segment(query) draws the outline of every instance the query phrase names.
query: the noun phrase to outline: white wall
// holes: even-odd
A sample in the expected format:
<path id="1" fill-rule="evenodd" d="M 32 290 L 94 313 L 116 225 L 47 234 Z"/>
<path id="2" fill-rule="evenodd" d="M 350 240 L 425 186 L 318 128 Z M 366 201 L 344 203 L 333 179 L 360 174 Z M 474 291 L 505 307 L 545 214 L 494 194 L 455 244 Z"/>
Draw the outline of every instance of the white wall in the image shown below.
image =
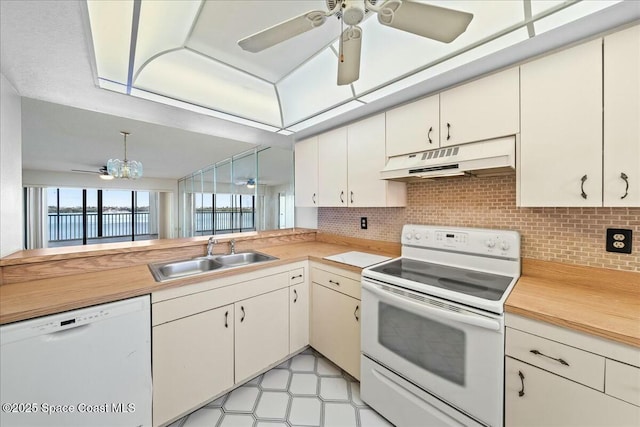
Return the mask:
<path id="1" fill-rule="evenodd" d="M 17 91 L 4 75 L 0 74 L 0 258 L 23 249 L 24 240 L 23 235 L 24 225 L 23 215 L 22 178 L 22 146 L 21 123 L 21 99 Z"/>
<path id="2" fill-rule="evenodd" d="M 318 227 L 318 208 L 313 207 L 305 208 L 295 207 L 295 227 L 317 229 Z"/>

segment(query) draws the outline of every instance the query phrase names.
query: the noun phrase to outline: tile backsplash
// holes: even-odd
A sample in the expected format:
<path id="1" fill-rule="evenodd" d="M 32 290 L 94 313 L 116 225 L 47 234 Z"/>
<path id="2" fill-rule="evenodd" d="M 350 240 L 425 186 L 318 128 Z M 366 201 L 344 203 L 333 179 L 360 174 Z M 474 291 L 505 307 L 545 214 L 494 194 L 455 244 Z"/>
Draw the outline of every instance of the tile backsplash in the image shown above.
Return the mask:
<path id="1" fill-rule="evenodd" d="M 406 208 L 318 208 L 318 230 L 357 238 L 399 242 L 402 224 L 409 223 L 508 229 L 517 230 L 522 234 L 522 257 L 575 264 L 640 272 L 640 208 L 516 208 L 516 188 L 515 175 L 478 178 L 467 177 L 427 180 L 408 184 L 408 199 Z M 605 234 L 608 227 L 633 229 L 634 241 L 632 255 L 605 252 Z M 368 217 L 368 230 L 360 230 L 360 217 Z"/>

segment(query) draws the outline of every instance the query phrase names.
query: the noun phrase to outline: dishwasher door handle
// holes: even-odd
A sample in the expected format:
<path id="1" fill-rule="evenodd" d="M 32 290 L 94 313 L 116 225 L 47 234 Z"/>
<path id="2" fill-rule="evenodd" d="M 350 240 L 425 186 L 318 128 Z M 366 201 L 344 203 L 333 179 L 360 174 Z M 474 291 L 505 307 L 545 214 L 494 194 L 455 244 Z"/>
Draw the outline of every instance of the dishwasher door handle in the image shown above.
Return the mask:
<path id="1" fill-rule="evenodd" d="M 69 338 L 86 333 L 91 325 L 92 324 L 88 323 L 74 326 L 63 330 L 57 331 L 42 335 L 42 339 L 45 341 L 55 341 Z"/>

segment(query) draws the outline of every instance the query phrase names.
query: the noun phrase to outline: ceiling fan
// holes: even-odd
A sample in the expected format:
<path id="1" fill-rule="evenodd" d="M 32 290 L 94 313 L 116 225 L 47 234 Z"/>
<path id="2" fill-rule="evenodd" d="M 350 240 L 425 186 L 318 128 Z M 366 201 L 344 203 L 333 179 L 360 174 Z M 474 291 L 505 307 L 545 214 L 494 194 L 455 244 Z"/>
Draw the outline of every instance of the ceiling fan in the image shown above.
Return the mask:
<path id="1" fill-rule="evenodd" d="M 466 30 L 474 14 L 422 3 L 412 0 L 326 0 L 328 11 L 313 10 L 261 31 L 238 41 L 238 45 L 243 49 L 250 52 L 258 52 L 313 29 L 323 25 L 328 17 L 335 16 L 348 26 L 340 35 L 337 85 L 346 85 L 358 80 L 359 76 L 362 36 L 362 29 L 357 25 L 362 22 L 369 11 L 377 13 L 379 22 L 383 25 L 442 42 L 448 43 L 454 40 Z"/>
<path id="2" fill-rule="evenodd" d="M 100 167 L 97 171 L 85 170 L 79 170 L 73 169 L 70 171 L 74 172 L 83 173 L 88 173 L 99 174 L 100 179 L 109 180 L 113 179 L 113 176 L 108 173 L 106 164 L 105 166 Z"/>

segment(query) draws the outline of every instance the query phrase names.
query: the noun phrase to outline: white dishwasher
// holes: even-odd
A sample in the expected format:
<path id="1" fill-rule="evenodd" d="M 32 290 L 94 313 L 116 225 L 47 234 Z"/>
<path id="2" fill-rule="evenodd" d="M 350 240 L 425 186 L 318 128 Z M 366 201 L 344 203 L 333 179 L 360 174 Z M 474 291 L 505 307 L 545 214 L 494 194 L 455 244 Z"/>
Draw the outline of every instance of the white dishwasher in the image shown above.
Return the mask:
<path id="1" fill-rule="evenodd" d="M 151 426 L 151 353 L 150 296 L 143 296 L 125 300 L 10 324 L 0 327 L 0 426 L 109 426 Z"/>

